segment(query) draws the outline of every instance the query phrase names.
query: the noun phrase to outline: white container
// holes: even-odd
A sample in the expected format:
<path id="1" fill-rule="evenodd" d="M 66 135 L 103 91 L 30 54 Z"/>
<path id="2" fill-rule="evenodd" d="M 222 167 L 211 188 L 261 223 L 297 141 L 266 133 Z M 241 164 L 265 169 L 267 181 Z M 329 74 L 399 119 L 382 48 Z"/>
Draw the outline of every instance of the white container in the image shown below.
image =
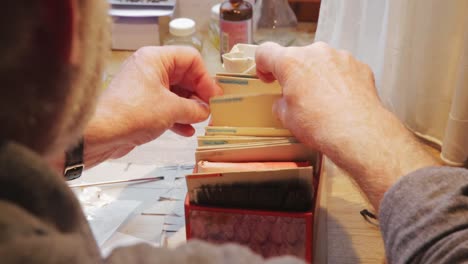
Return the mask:
<path id="1" fill-rule="evenodd" d="M 112 18 L 112 49 L 123 50 L 136 50 L 142 46 L 160 45 L 159 22 L 161 17 L 171 16 L 174 9 L 169 7 L 162 8 L 157 6 L 147 6 L 143 7 L 135 5 L 136 6 L 120 5 L 112 5 L 109 11 L 109 14 Z"/>
<path id="2" fill-rule="evenodd" d="M 202 40 L 198 35 L 196 31 L 196 23 L 192 19 L 184 18 L 179 18 L 172 20 L 169 24 L 169 30 L 170 34 L 166 40 L 164 41 L 164 45 L 192 46 L 201 52 L 202 48 Z"/>
<path id="3" fill-rule="evenodd" d="M 133 18 L 125 17 L 114 17 L 112 27 L 112 49 L 117 50 L 136 50 L 141 47 L 145 46 L 160 45 L 158 17 Z"/>

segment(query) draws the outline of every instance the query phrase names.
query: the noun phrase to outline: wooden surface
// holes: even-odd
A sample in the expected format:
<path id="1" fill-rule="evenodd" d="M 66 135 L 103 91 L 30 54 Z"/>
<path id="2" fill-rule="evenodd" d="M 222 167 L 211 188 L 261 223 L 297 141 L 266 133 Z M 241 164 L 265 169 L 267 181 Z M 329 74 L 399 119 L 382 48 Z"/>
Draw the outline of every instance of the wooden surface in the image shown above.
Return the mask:
<path id="1" fill-rule="evenodd" d="M 326 214 L 326 220 L 327 238 L 327 263 L 384 263 L 385 255 L 381 235 L 378 227 L 364 220 L 359 212 L 364 209 L 372 210 L 365 197 L 347 174 L 334 165 L 331 161 L 327 160 L 325 167 L 325 178 L 326 198 L 327 200 L 325 208 L 320 212 Z M 320 262 L 324 263 L 323 258 Z"/>
<path id="2" fill-rule="evenodd" d="M 362 209 L 372 209 L 359 189 L 345 173 L 328 160 L 325 160 L 325 164 L 322 185 L 321 206 L 319 219 L 317 243 L 315 251 L 315 263 L 385 263 L 385 256 L 382 239 L 378 227 L 364 220 L 359 213 Z M 202 54 L 208 70 L 212 75 L 222 70 L 217 50 L 207 41 L 205 41 Z M 113 51 L 107 71 L 109 79 L 115 74 L 123 60 L 133 53 L 122 51 Z M 297 45 L 303 45 L 312 42 L 315 26 L 310 24 L 302 24 L 298 31 Z M 439 151 L 430 149 L 436 157 Z"/>

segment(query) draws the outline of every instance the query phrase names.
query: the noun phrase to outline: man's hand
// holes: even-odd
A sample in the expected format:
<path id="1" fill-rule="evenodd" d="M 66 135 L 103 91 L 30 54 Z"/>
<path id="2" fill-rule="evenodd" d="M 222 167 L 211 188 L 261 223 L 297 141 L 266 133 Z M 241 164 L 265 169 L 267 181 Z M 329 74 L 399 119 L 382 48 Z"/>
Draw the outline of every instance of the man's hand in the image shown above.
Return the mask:
<path id="1" fill-rule="evenodd" d="M 377 208 L 384 193 L 399 177 L 419 168 L 437 164 L 398 119 L 382 105 L 376 91 L 373 74 L 369 67 L 353 58 L 348 52 L 333 49 L 324 43 L 316 43 L 306 47 L 296 48 L 284 48 L 274 43 L 266 43 L 258 48 L 256 53 L 257 73 L 261 79 L 267 81 L 278 80 L 283 90 L 283 97 L 274 105 L 274 111 L 285 126 L 302 142 L 312 148 L 318 149 L 351 174 L 368 196 L 373 205 Z"/>
<path id="2" fill-rule="evenodd" d="M 368 66 L 354 59 L 348 52 L 334 50 L 324 43 L 318 43 L 302 48 L 283 48 L 275 44 L 270 43 L 259 47 L 257 53 L 257 72 L 260 78 L 266 81 L 278 80 L 283 89 L 283 98 L 278 101 L 274 107 L 274 111 L 286 127 L 292 131 L 296 137 L 311 147 L 322 150 L 335 141 L 335 137 L 344 132 L 349 133 L 348 129 L 355 126 L 365 125 L 373 111 L 383 111 L 374 84 L 373 73 Z"/>
<path id="3" fill-rule="evenodd" d="M 183 136 L 190 136 L 194 134 L 194 129 L 191 124 L 203 121 L 209 116 L 208 102 L 210 97 L 222 93 L 221 89 L 216 85 L 206 70 L 198 52 L 192 48 L 176 47 L 146 47 L 139 50 L 124 63 L 121 69 L 104 92 L 99 100 L 95 115 L 85 132 L 85 161 L 89 166 L 110 158 L 117 158 L 123 156 L 136 146 L 146 143 L 156 138 L 169 129 Z"/>

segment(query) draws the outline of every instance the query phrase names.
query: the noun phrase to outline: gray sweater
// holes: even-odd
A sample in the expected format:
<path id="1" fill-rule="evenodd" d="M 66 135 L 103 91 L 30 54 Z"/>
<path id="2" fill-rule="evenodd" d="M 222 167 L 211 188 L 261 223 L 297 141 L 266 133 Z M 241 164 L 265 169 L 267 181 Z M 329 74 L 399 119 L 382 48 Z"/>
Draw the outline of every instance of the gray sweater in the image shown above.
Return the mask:
<path id="1" fill-rule="evenodd" d="M 139 245 L 115 250 L 107 259 L 102 259 L 98 248 L 76 198 L 62 178 L 56 176 L 36 154 L 16 144 L 3 142 L 0 146 L 0 263 L 7 263 L 152 263 L 303 263 L 299 260 L 291 257 L 274 258 L 266 260 L 244 247 L 232 244 L 217 246 L 197 241 L 189 243 L 174 250 L 155 248 L 145 245 Z M 386 194 L 382 203 L 380 217 L 389 263 L 456 263 L 468 257 L 468 210 L 467 189 L 468 172 L 462 169 L 444 168 L 428 168 L 413 173 L 405 177 Z"/>
<path id="2" fill-rule="evenodd" d="M 468 262 L 468 170 L 460 168 L 437 167 L 418 170 L 404 177 L 386 193 L 380 207 L 380 225 L 384 240 L 388 263 L 463 263 Z"/>
<path id="3" fill-rule="evenodd" d="M 67 264 L 82 263 L 107 263 L 111 264 L 128 263 L 136 264 L 153 263 L 162 263 L 166 264 L 187 263 L 213 264 L 224 263 L 285 263 L 298 264 L 304 262 L 294 257 L 281 257 L 265 260 L 260 256 L 254 253 L 248 248 L 232 244 L 218 246 L 198 241 L 192 241 L 174 250 L 153 247 L 143 244 L 115 250 L 107 259 L 102 259 L 99 250 L 76 198 L 63 179 L 54 174 L 38 155 L 14 143 L 0 143 L 0 263 L 63 263 Z"/>

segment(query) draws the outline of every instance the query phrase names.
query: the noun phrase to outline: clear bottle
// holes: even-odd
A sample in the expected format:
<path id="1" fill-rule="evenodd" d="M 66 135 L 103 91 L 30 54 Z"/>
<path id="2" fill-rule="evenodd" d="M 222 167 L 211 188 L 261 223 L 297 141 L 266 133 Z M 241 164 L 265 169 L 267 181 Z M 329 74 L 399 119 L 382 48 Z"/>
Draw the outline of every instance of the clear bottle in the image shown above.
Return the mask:
<path id="1" fill-rule="evenodd" d="M 287 0 L 263 0 L 260 9 L 260 16 L 255 35 L 255 43 L 260 44 L 267 41 L 272 41 L 284 46 L 290 46 L 295 40 L 296 35 L 295 32 L 298 24 L 297 19 Z"/>
<path id="2" fill-rule="evenodd" d="M 234 45 L 240 43 L 253 44 L 253 24 L 252 19 L 253 11 L 252 6 L 249 2 L 242 0 L 230 0 L 224 2 L 220 7 L 220 49 L 221 55 L 227 52 L 229 52 Z"/>
<path id="3" fill-rule="evenodd" d="M 172 20 L 169 24 L 169 28 L 170 36 L 164 41 L 164 45 L 174 45 L 191 46 L 195 48 L 201 52 L 202 50 L 202 41 L 196 32 L 196 23 L 192 19 L 184 18 L 179 18 Z"/>
<path id="4" fill-rule="evenodd" d="M 220 47 L 220 30 L 219 26 L 220 16 L 220 9 L 221 3 L 214 5 L 211 10 L 211 15 L 210 20 L 209 29 L 208 33 L 210 41 L 211 41 L 215 48 L 219 49 Z"/>

